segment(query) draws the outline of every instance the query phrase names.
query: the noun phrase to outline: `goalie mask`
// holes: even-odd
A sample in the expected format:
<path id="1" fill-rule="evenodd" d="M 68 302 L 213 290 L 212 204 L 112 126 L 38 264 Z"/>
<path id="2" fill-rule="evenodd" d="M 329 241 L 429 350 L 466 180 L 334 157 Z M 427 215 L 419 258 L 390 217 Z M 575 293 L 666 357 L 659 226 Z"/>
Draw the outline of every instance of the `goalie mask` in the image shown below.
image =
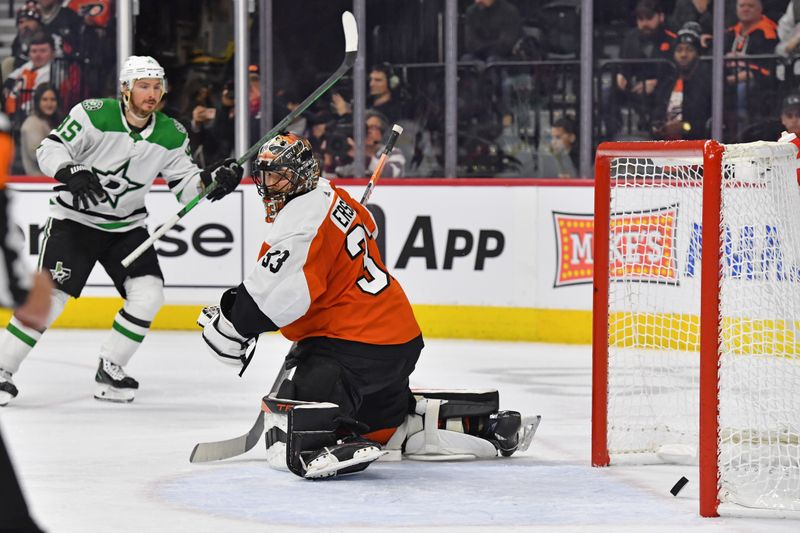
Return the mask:
<path id="1" fill-rule="evenodd" d="M 289 132 L 283 132 L 267 142 L 260 148 L 256 161 L 254 180 L 265 207 L 267 222 L 273 222 L 278 213 L 289 200 L 315 188 L 320 176 L 320 164 L 313 154 L 310 142 L 306 139 Z"/>

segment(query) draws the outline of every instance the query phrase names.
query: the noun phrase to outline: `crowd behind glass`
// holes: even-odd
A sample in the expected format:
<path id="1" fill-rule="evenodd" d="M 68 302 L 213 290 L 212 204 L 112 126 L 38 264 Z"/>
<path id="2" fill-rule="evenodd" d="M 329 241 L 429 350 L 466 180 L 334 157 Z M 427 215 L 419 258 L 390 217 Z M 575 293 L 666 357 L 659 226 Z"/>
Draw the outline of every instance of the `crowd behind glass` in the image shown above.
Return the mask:
<path id="1" fill-rule="evenodd" d="M 463 177 L 578 177 L 580 0 L 458 0 L 458 176 Z M 710 136 L 712 0 L 595 0 L 593 144 L 606 140 L 701 139 Z M 9 57 L 2 60 L 2 107 L 12 119 L 17 147 L 14 174 L 39 175 L 34 149 L 76 103 L 88 98 L 116 95 L 114 0 L 29 0 L 15 12 L 16 32 Z M 391 124 L 400 123 L 406 129 L 383 175 L 434 178 L 443 175 L 444 113 L 442 0 L 373 0 L 367 3 L 367 100 L 364 166 L 370 173 Z M 181 121 L 189 132 L 194 156 L 201 165 L 233 154 L 234 110 L 231 0 L 169 1 L 141 0 L 135 28 L 135 53 L 154 56 L 167 67 L 170 84 L 163 111 Z M 783 130 L 800 134 L 800 0 L 725 0 L 724 142 L 776 140 Z M 274 26 L 274 117 L 277 122 L 338 64 L 338 26 L 309 22 L 300 1 L 276 10 Z M 329 178 L 353 176 L 352 78 L 345 78 L 289 128 L 309 138 Z M 253 21 L 248 94 L 252 140 L 261 137 L 260 107 L 263 78 L 257 67 L 261 38 Z M 332 0 L 319 5 L 318 22 L 352 7 L 352 1 Z"/>

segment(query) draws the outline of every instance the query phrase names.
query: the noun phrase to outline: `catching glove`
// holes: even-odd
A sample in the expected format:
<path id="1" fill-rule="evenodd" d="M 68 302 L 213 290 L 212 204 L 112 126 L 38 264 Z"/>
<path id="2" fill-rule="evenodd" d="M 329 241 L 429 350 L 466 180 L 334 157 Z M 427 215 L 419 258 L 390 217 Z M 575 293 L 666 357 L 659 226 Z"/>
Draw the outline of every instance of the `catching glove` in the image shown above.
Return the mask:
<path id="1" fill-rule="evenodd" d="M 90 207 L 89 202 L 95 206 L 100 202 L 106 199 L 106 193 L 98 177 L 87 167 L 83 165 L 69 165 L 56 172 L 54 178 L 63 184 L 55 187 L 54 190 L 59 192 L 66 191 L 72 194 L 73 198 L 73 209 L 78 210 L 82 207 L 86 211 Z"/>
<path id="2" fill-rule="evenodd" d="M 242 367 L 239 375 L 240 377 L 249 364 L 255 351 L 258 336 L 250 338 L 241 335 L 226 317 L 223 310 L 230 310 L 236 297 L 236 289 L 232 288 L 226 291 L 223 295 L 219 306 L 210 306 L 203 309 L 197 321 L 198 325 L 203 327 L 203 339 L 214 356 L 221 362 Z"/>
<path id="3" fill-rule="evenodd" d="M 206 196 L 210 201 L 216 201 L 234 191 L 241 181 L 243 176 L 243 169 L 234 159 L 230 158 L 216 163 L 201 172 L 200 177 L 205 187 L 209 187 L 213 181 L 217 186 Z"/>

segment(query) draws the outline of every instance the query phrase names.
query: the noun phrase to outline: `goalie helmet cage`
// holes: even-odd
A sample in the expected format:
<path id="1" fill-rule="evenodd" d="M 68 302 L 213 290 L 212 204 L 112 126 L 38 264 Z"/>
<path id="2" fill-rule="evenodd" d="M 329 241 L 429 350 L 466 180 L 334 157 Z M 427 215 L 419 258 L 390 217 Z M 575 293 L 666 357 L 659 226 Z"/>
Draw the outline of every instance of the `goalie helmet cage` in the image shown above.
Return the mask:
<path id="1" fill-rule="evenodd" d="M 603 143 L 598 147 L 596 159 L 594 247 L 592 465 L 606 466 L 612 463 L 695 462 L 699 451 L 700 515 L 717 517 L 719 510 L 752 508 L 779 511 L 800 511 L 800 191 L 796 177 L 796 149 L 789 143 L 758 143 L 723 145 L 713 141 Z"/>

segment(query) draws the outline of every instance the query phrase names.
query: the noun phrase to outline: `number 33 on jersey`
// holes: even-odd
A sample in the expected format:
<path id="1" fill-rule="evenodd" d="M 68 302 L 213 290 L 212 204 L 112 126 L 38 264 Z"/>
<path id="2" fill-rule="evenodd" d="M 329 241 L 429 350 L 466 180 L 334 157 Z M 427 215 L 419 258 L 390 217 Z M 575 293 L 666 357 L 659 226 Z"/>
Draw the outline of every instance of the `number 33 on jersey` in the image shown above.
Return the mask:
<path id="1" fill-rule="evenodd" d="M 391 276 L 384 265 L 375 242 L 377 227 L 369 211 L 352 198 L 347 192 L 332 185 L 328 180 L 320 179 L 317 188 L 288 202 L 269 230 L 256 267 L 243 283 L 247 291 L 263 313 L 279 326 L 284 336 L 295 342 L 309 337 L 324 336 L 380 345 L 405 343 L 419 335 L 420 331 L 407 298 L 399 284 Z"/>

